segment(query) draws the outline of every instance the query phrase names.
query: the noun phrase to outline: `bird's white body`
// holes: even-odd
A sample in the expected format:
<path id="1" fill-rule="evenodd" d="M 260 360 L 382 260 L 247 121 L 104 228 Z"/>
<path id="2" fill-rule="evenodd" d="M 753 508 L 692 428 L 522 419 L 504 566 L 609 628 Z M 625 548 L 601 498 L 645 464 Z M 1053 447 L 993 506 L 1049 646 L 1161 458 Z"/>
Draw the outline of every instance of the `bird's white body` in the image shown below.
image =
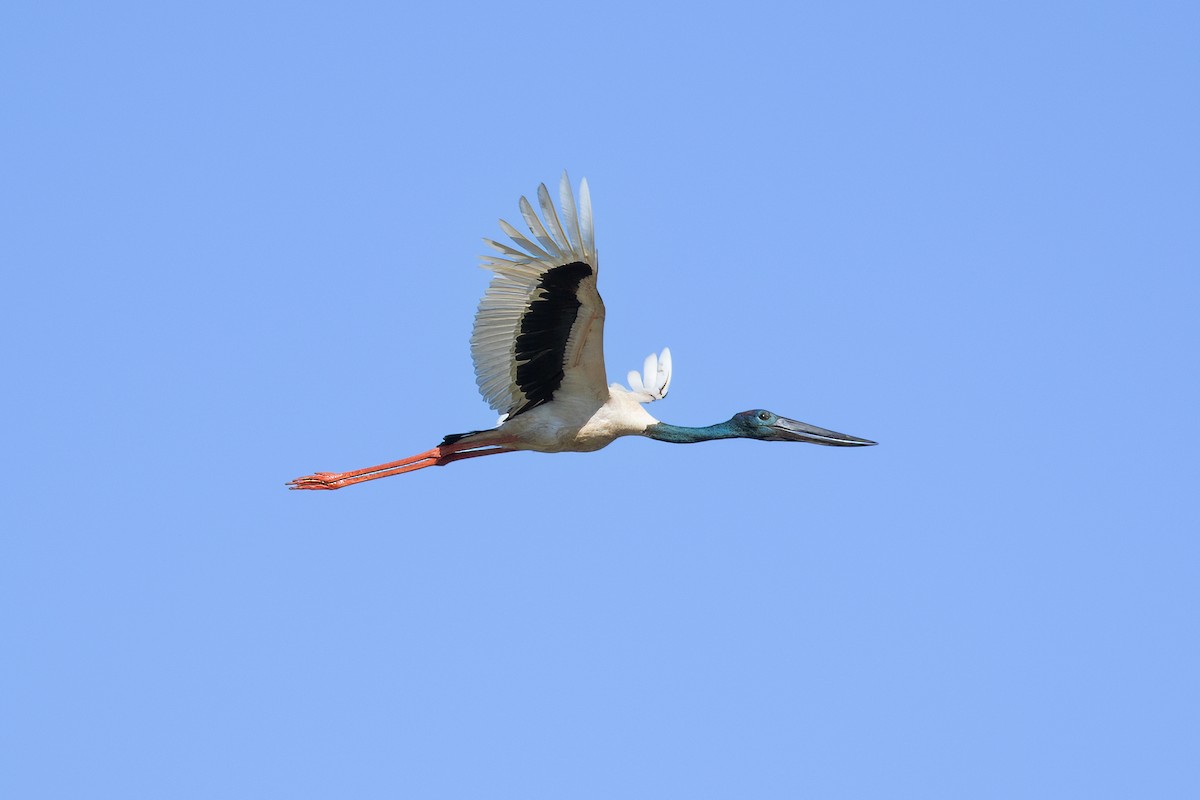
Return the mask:
<path id="1" fill-rule="evenodd" d="M 640 435 L 658 421 L 644 409 L 636 394 L 614 384 L 608 391 L 608 397 L 601 402 L 574 392 L 561 393 L 553 402 L 539 406 L 502 423 L 497 428 L 468 437 L 471 443 L 496 444 L 512 449 L 552 453 L 561 452 L 591 452 L 603 448 L 621 436 Z"/>

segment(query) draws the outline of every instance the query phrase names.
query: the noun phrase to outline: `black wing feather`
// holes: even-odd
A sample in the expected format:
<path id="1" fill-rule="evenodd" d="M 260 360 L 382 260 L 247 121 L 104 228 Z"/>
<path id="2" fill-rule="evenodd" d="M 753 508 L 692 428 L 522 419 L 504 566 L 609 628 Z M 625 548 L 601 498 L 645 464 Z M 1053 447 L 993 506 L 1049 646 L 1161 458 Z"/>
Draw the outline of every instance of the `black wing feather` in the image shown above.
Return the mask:
<path id="1" fill-rule="evenodd" d="M 543 273 L 528 309 L 521 318 L 520 329 L 515 341 L 516 383 L 528 401 L 511 413 L 512 417 L 551 400 L 555 391 L 560 387 L 564 376 L 567 343 L 581 306 L 577 293 L 581 281 L 594 273 L 592 267 L 583 262 L 574 262 L 552 268 Z"/>

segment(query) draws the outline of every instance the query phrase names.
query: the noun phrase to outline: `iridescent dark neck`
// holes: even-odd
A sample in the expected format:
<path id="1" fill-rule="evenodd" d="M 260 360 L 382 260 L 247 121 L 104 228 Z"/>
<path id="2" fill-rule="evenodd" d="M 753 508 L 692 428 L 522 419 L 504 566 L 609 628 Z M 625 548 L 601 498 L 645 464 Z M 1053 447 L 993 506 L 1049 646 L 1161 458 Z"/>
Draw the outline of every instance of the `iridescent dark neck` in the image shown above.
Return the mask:
<path id="1" fill-rule="evenodd" d="M 657 423 L 649 426 L 643 435 L 661 441 L 673 443 L 694 443 L 719 439 L 738 438 L 744 435 L 732 428 L 732 424 L 728 421 L 705 427 L 688 427 L 672 425 L 668 423 Z"/>

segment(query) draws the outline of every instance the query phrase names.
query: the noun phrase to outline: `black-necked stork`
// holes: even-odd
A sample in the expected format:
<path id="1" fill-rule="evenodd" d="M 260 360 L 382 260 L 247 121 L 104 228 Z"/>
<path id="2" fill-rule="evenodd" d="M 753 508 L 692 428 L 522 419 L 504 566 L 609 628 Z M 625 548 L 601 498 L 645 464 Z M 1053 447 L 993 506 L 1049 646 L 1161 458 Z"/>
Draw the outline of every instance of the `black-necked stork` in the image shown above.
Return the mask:
<path id="1" fill-rule="evenodd" d="M 597 290 L 598 261 L 594 242 L 592 209 L 587 181 L 581 181 L 578 207 L 566 171 L 560 181 L 561 222 L 544 184 L 537 187 L 542 220 L 524 196 L 518 204 L 535 242 L 501 219 L 499 225 L 517 247 L 484 240 L 498 255 L 483 256 L 483 266 L 495 272 L 476 315 L 470 346 L 481 396 L 501 415 L 496 428 L 446 436 L 438 446 L 406 459 L 343 473 L 316 473 L 288 482 L 292 489 L 329 490 L 464 459 L 523 450 L 554 452 L 599 450 L 620 436 L 639 435 L 671 443 L 692 443 L 718 439 L 741 438 L 852 447 L 872 445 L 876 442 L 809 425 L 760 409 L 738 413 L 725 422 L 697 429 L 658 422 L 642 405 L 666 397 L 672 379 L 670 350 L 646 358 L 642 374 L 628 373 L 629 388 L 607 381 L 603 355 L 604 304 Z"/>

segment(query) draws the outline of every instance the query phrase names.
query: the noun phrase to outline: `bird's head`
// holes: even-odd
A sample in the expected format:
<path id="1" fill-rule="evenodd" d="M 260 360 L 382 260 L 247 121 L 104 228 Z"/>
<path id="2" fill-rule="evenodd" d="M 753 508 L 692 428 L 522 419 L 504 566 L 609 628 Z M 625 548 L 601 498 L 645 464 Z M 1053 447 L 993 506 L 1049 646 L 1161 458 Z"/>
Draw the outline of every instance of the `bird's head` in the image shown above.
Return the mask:
<path id="1" fill-rule="evenodd" d="M 875 445 L 876 442 L 821 428 L 784 417 L 764 409 L 754 409 L 736 414 L 727 424 L 743 438 L 749 438 L 772 441 L 804 442 L 832 446 L 852 447 Z"/>

